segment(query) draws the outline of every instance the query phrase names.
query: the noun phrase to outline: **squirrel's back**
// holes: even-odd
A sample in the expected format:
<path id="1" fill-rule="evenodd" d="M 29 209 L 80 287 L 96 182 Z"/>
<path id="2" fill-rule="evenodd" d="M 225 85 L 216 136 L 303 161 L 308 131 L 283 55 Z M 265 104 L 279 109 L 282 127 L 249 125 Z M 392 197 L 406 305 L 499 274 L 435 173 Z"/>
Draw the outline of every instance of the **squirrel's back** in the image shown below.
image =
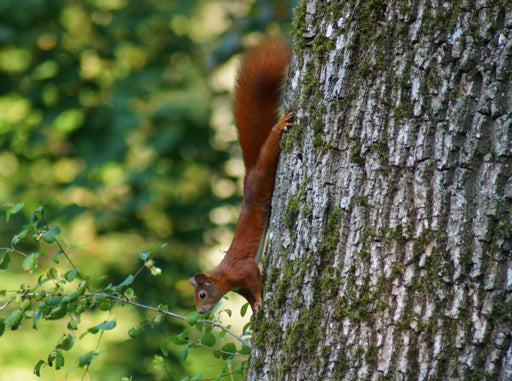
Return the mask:
<path id="1" fill-rule="evenodd" d="M 255 165 L 261 148 L 274 125 L 279 121 L 280 98 L 282 91 L 282 84 L 290 57 L 290 48 L 285 40 L 277 38 L 267 38 L 254 48 L 249 49 L 240 65 L 234 91 L 233 110 L 240 144 L 247 173 Z"/>

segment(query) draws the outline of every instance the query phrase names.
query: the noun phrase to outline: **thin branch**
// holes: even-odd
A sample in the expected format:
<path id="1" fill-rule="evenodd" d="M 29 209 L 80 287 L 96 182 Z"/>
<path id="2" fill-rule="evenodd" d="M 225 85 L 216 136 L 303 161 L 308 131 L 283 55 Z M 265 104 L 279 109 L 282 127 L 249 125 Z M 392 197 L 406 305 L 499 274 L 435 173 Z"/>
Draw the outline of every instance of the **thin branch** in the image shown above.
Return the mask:
<path id="1" fill-rule="evenodd" d="M 152 259 L 160 252 L 161 252 L 166 245 L 167 244 L 163 244 L 159 249 L 152 254 L 151 253 L 148 257 L 136 272 L 133 277 L 135 279 L 146 266 L 148 260 Z"/>
<path id="2" fill-rule="evenodd" d="M 15 252 L 23 256 L 28 257 L 28 254 L 25 253 L 13 247 L 0 247 L 0 250 L 10 251 Z"/>
<path id="3" fill-rule="evenodd" d="M 76 270 L 76 273 L 80 279 L 80 280 L 84 280 L 84 279 L 79 272 L 78 269 L 71 260 L 70 258 L 59 241 L 55 238 L 54 238 L 56 243 L 63 254 L 72 267 Z M 50 229 L 47 223 L 46 219 L 44 215 L 44 210 L 43 208 L 40 212 L 41 217 L 44 224 L 47 230 L 49 230 Z M 86 286 L 87 290 L 91 291 L 90 290 L 88 284 Z"/>
<path id="4" fill-rule="evenodd" d="M 222 375 L 221 377 L 226 377 L 231 376 L 231 377 L 235 374 L 237 373 L 235 372 L 230 372 L 232 373 L 227 373 Z M 213 381 L 219 379 L 216 377 L 214 378 L 207 378 L 201 380 L 203 381 Z"/>
<path id="5" fill-rule="evenodd" d="M 0 307 L 0 311 L 4 310 L 12 301 L 13 300 L 12 298 L 8 300 L 4 305 Z"/>
<path id="6" fill-rule="evenodd" d="M 145 309 L 164 314 L 165 315 L 185 321 L 187 320 L 187 317 L 172 312 L 167 310 L 159 310 L 158 308 L 141 304 L 130 300 L 129 299 L 103 293 L 97 293 L 93 292 L 84 294 L 84 296 L 97 296 L 104 297 L 121 302 Z M 198 319 L 197 322 L 211 324 L 220 329 L 224 331 L 243 344 L 249 347 L 251 346 L 239 336 L 229 329 L 223 326 L 219 323 L 211 320 L 205 319 Z"/>
<path id="7" fill-rule="evenodd" d="M 222 353 L 239 357 L 244 358 L 250 358 L 248 357 L 250 356 L 237 353 L 230 352 L 221 350 L 222 349 L 217 349 L 213 347 L 205 345 L 199 342 L 193 341 L 194 344 L 202 347 Z"/>
<path id="8" fill-rule="evenodd" d="M 41 269 L 47 276 L 55 285 L 56 286 L 58 286 L 58 284 L 57 280 L 53 279 L 50 274 L 48 270 L 43 266 L 41 265 L 39 261 L 37 261 L 37 267 Z M 0 250 L 5 250 L 13 252 L 21 255 L 25 257 L 28 257 L 29 255 L 13 247 L 0 247 Z"/>

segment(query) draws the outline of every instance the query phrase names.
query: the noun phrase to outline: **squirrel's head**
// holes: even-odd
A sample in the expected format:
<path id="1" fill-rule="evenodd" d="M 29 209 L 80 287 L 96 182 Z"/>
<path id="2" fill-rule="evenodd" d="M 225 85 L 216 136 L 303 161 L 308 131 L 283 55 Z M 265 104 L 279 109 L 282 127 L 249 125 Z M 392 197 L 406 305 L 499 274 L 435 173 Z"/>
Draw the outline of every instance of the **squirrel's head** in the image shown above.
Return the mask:
<path id="1" fill-rule="evenodd" d="M 201 314 L 206 313 L 212 310 L 217 304 L 224 294 L 216 287 L 216 283 L 213 277 L 203 273 L 197 273 L 194 277 L 190 278 L 190 282 L 195 288 L 195 304 L 197 312 Z"/>

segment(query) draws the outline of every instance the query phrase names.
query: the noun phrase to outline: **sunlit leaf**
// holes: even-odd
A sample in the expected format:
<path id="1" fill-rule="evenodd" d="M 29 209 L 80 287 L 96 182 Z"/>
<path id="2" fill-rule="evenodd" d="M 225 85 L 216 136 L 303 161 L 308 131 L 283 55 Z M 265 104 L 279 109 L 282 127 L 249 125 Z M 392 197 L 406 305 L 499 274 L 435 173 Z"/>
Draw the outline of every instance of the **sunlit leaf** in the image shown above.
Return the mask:
<path id="1" fill-rule="evenodd" d="M 215 345 L 216 339 L 214 335 L 210 333 L 207 333 L 203 335 L 200 340 L 201 344 L 211 347 L 212 347 Z"/>
<path id="2" fill-rule="evenodd" d="M 116 320 L 114 319 L 115 320 L 106 321 L 95 326 L 96 327 L 89 328 L 89 330 L 88 331 L 92 333 L 96 333 L 100 330 L 106 331 L 104 330 L 110 330 L 116 327 Z"/>
<path id="3" fill-rule="evenodd" d="M 5 324 L 12 330 L 17 330 L 21 322 L 23 315 L 23 313 L 18 309 L 17 309 L 11 313 L 6 319 L 5 317 Z"/>
<path id="4" fill-rule="evenodd" d="M 139 326 L 135 326 L 131 328 L 130 328 L 128 332 L 129 336 L 133 338 L 135 338 L 140 335 L 141 330 Z"/>
<path id="5" fill-rule="evenodd" d="M 90 351 L 86 353 L 78 358 L 77 360 L 80 367 L 83 367 L 89 364 L 92 360 L 94 355 L 94 351 Z"/>
<path id="6" fill-rule="evenodd" d="M 23 262 L 22 266 L 25 271 L 28 272 L 32 272 L 37 266 L 37 255 L 35 254 L 31 254 L 27 256 Z"/>
<path id="7" fill-rule="evenodd" d="M 0 250 L 0 270 L 5 270 L 7 269 L 10 262 L 10 250 L 2 250 L 4 249 Z"/>
<path id="8" fill-rule="evenodd" d="M 249 306 L 249 303 L 245 303 L 241 308 L 241 309 L 240 313 L 243 318 L 246 314 Z"/>
<path id="9" fill-rule="evenodd" d="M 180 357 L 181 363 L 183 363 L 185 362 L 187 357 L 188 357 L 188 352 L 190 345 L 189 343 L 182 351 Z"/>
<path id="10" fill-rule="evenodd" d="M 59 227 L 57 226 L 52 226 L 49 230 L 43 233 L 42 236 L 43 240 L 48 243 L 52 243 L 55 242 L 56 237 L 61 231 Z"/>
<path id="11" fill-rule="evenodd" d="M 74 339 L 72 335 L 68 334 L 63 334 L 65 335 L 62 335 L 57 345 L 56 344 L 56 348 L 61 349 L 66 351 L 70 350 L 73 346 L 74 342 Z"/>
<path id="12" fill-rule="evenodd" d="M 57 370 L 61 369 L 64 365 L 65 361 L 64 362 L 64 357 L 61 351 L 57 351 L 55 361 L 55 369 Z"/>
<path id="13" fill-rule="evenodd" d="M 35 367 L 34 368 L 33 372 L 36 376 L 40 377 L 40 370 L 43 365 L 46 365 L 46 362 L 43 360 L 39 360 Z"/>
<path id="14" fill-rule="evenodd" d="M 11 215 L 18 213 L 24 206 L 24 204 L 22 203 L 16 203 L 15 205 L 7 208 L 6 213 L 6 218 L 7 222 L 9 222 Z"/>

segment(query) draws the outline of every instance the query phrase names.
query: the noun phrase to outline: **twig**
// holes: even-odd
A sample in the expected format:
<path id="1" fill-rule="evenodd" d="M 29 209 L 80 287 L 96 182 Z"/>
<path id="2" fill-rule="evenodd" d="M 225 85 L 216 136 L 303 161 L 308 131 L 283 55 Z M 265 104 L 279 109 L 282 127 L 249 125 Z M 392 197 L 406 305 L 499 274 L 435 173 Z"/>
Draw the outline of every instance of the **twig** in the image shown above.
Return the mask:
<path id="1" fill-rule="evenodd" d="M 84 294 L 84 296 L 98 296 L 107 298 L 128 304 L 141 308 L 164 314 L 165 315 L 185 321 L 187 320 L 187 317 L 178 314 L 167 310 L 160 310 L 157 308 L 132 301 L 128 299 L 113 295 L 102 293 L 93 292 Z M 229 334 L 243 344 L 249 347 L 251 346 L 248 343 L 229 329 L 223 326 L 219 323 L 211 320 L 205 319 L 198 319 L 197 322 L 211 324 Z"/>
<path id="2" fill-rule="evenodd" d="M 63 247 L 57 239 L 58 238 L 54 238 L 56 243 L 63 254 L 72 267 L 76 270 L 76 273 L 80 280 L 84 280 L 84 279 L 79 272 L 78 269 L 71 260 L 67 253 L 66 252 Z M 44 209 L 41 209 L 40 214 L 43 222 L 47 230 L 49 230 L 50 229 L 46 221 L 46 219 L 44 215 Z M 90 290 L 88 284 L 86 286 L 87 290 L 91 291 Z"/>
<path id="3" fill-rule="evenodd" d="M 8 300 L 4 305 L 0 307 L 0 311 L 4 310 L 12 301 L 13 300 L 12 298 Z"/>
<path id="4" fill-rule="evenodd" d="M 29 255 L 13 247 L 0 247 L 0 250 L 4 250 L 13 252 L 21 255 L 25 257 L 28 257 Z M 58 285 L 56 280 L 52 278 L 48 270 L 39 263 L 39 261 L 38 260 L 37 265 L 47 276 L 55 285 L 56 286 Z"/>
<path id="5" fill-rule="evenodd" d="M 222 353 L 239 357 L 244 358 L 250 358 L 248 357 L 250 356 L 237 353 L 230 352 L 221 350 L 222 349 L 217 349 L 213 347 L 205 345 L 201 343 L 194 341 L 194 344 L 206 348 Z"/>

